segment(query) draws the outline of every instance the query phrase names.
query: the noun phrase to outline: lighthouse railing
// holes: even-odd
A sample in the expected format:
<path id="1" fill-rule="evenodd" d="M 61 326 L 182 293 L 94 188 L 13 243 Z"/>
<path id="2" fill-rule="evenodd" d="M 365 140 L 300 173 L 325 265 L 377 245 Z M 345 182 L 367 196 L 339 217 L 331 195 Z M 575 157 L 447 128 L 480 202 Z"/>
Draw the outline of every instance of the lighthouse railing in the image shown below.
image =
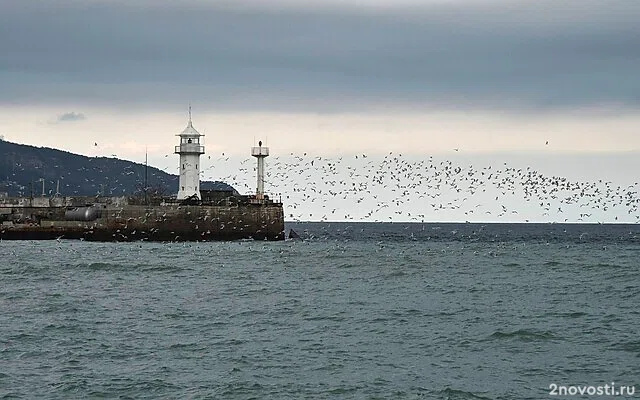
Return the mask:
<path id="1" fill-rule="evenodd" d="M 204 154 L 204 146 L 203 146 L 196 144 L 190 143 L 186 143 L 188 144 L 183 144 L 176 146 L 175 147 L 175 153 L 185 153 Z"/>

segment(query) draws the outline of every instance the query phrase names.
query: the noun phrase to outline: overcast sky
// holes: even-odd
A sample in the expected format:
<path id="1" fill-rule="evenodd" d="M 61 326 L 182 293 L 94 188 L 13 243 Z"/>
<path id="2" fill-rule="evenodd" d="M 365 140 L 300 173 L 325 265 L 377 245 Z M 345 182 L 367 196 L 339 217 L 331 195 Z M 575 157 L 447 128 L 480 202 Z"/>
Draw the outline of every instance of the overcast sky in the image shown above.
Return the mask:
<path id="1" fill-rule="evenodd" d="M 90 104 L 143 106 L 168 110 L 182 109 L 189 100 L 201 106 L 229 110 L 332 112 L 358 111 L 385 107 L 419 109 L 426 107 L 515 110 L 552 110 L 597 105 L 636 108 L 640 101 L 640 24 L 640 2 L 633 0 L 500 1 L 464 0 L 436 1 L 311 1 L 296 2 L 260 1 L 231 2 L 209 1 L 140 1 L 2 0 L 0 16 L 1 102 L 13 104 Z"/>
<path id="2" fill-rule="evenodd" d="M 546 152 L 564 157 L 571 154 L 640 153 L 640 0 L 447 0 L 272 1 L 158 0 L 102 1 L 96 0 L 0 0 L 0 134 L 15 142 L 54 147 L 89 155 L 117 155 L 122 158 L 141 160 L 146 147 L 157 166 L 178 162 L 172 152 L 176 134 L 185 126 L 187 105 L 193 103 L 195 127 L 206 134 L 207 152 L 244 155 L 256 139 L 266 137 L 274 152 L 323 154 L 400 151 L 417 154 L 460 154 L 498 153 L 513 157 L 520 153 Z M 627 178 L 631 172 L 620 167 L 615 178 Z"/>

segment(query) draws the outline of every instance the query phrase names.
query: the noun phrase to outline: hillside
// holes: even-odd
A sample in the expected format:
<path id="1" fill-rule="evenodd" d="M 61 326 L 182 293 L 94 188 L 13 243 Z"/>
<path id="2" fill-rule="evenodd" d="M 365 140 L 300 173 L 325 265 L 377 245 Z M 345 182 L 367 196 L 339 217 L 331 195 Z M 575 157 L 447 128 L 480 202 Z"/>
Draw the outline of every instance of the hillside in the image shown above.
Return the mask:
<path id="1" fill-rule="evenodd" d="M 59 180 L 59 193 L 64 196 L 90 196 L 100 194 L 107 196 L 134 196 L 143 194 L 145 174 L 145 165 L 115 158 L 99 157 L 93 158 L 50 148 L 43 148 L 9 142 L 0 139 L 0 193 L 5 192 L 10 196 L 42 195 L 42 179 L 45 179 L 45 195 L 54 195 Z M 147 185 L 149 192 L 159 196 L 169 196 L 177 193 L 178 183 L 178 176 L 169 174 L 159 169 L 149 166 L 147 170 Z M 223 182 L 202 181 L 201 189 L 228 190 L 235 190 Z"/>

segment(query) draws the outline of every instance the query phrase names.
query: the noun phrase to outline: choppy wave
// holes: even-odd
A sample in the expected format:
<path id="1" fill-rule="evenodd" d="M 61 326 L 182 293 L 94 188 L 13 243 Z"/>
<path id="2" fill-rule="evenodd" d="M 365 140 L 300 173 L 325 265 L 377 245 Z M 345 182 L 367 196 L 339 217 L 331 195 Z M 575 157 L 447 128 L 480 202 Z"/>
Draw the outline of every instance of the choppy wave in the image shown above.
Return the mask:
<path id="1" fill-rule="evenodd" d="M 574 240 L 581 226 L 565 233 L 553 227 L 516 228 L 498 232 L 485 228 L 472 239 L 462 227 L 452 239 L 449 225 L 409 239 L 401 239 L 410 228 L 381 235 L 379 224 L 370 224 L 337 236 L 318 225 L 309 228 L 315 239 L 281 242 L 237 242 L 180 244 L 57 242 L 0 242 L 4 263 L 0 268 L 0 396 L 7 398 L 213 398 L 332 399 L 336 398 L 531 399 L 547 396 L 549 383 L 579 383 L 614 379 L 621 384 L 633 384 L 640 373 L 640 345 L 635 336 L 640 315 L 640 271 L 636 262 L 640 245 L 632 240 L 616 241 L 619 231 L 590 232 L 591 240 Z"/>
<path id="2" fill-rule="evenodd" d="M 439 392 L 443 399 L 452 400 L 466 400 L 470 399 L 487 400 L 491 400 L 491 397 L 488 397 L 468 391 L 461 390 L 457 389 L 447 388 Z"/>
<path id="3" fill-rule="evenodd" d="M 175 272 L 183 270 L 182 268 L 172 265 L 137 263 L 123 262 L 115 263 L 94 262 L 90 263 L 80 263 L 69 267 L 79 269 L 84 269 L 94 271 L 136 271 L 159 272 Z"/>
<path id="4" fill-rule="evenodd" d="M 617 350 L 625 351 L 637 354 L 638 357 L 640 357 L 640 341 L 621 341 L 623 342 L 614 343 L 611 347 L 612 349 Z"/>
<path id="5" fill-rule="evenodd" d="M 548 243 L 605 245 L 626 243 L 640 244 L 640 224 L 547 224 L 463 223 L 394 223 L 390 222 L 368 223 L 348 223 L 349 229 L 340 228 L 345 223 L 313 222 L 287 223 L 286 230 L 293 229 L 305 240 L 382 240 L 389 243 L 410 241 L 453 242 L 481 242 L 496 243 L 532 242 Z"/>
<path id="6" fill-rule="evenodd" d="M 544 331 L 539 331 L 528 329 L 519 329 L 514 331 L 502 331 L 498 330 L 491 334 L 488 338 L 490 340 L 516 340 L 528 342 L 535 341 L 540 341 L 553 340 L 558 338 L 552 332 Z"/>

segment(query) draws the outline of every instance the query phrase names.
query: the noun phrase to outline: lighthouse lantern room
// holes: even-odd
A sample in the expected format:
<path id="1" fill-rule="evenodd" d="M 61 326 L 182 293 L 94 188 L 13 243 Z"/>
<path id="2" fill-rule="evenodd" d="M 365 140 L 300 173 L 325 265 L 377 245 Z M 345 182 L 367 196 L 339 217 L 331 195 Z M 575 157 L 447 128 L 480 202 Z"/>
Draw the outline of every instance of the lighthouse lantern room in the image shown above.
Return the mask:
<path id="1" fill-rule="evenodd" d="M 199 176 L 200 168 L 200 155 L 204 153 L 204 147 L 201 142 L 200 138 L 204 136 L 197 131 L 192 125 L 191 112 L 191 107 L 189 107 L 189 118 L 187 126 L 178 136 L 180 137 L 180 142 L 179 146 L 175 146 L 175 153 L 180 155 L 180 161 L 179 188 L 177 196 L 178 200 L 189 198 L 195 195 L 199 199 L 201 199 L 200 192 Z"/>

